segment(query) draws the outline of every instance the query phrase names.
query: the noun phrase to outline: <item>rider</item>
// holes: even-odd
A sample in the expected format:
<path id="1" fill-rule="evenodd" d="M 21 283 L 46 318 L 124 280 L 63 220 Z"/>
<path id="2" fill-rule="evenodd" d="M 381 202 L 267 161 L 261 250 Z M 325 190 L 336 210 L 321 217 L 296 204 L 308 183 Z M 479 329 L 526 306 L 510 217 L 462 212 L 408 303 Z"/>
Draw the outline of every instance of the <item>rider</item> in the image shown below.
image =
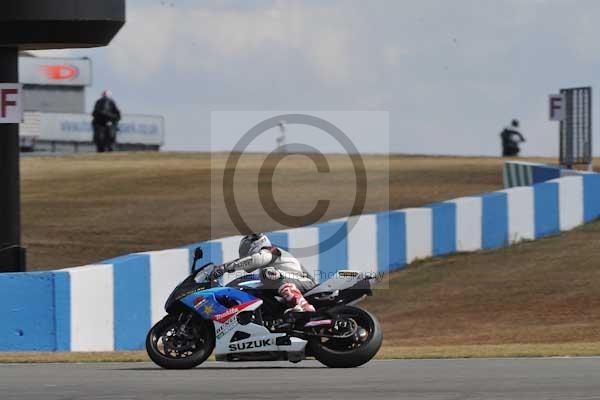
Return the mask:
<path id="1" fill-rule="evenodd" d="M 261 233 L 244 236 L 239 245 L 239 259 L 217 267 L 216 273 L 217 277 L 227 272 L 243 271 L 250 272 L 260 269 L 261 280 L 265 288 L 278 290 L 279 295 L 285 299 L 292 308 L 288 309 L 295 312 L 314 312 L 315 308 L 304 298 L 303 294 L 315 286 L 314 282 L 296 258 L 290 253 L 271 244 L 267 236 Z"/>

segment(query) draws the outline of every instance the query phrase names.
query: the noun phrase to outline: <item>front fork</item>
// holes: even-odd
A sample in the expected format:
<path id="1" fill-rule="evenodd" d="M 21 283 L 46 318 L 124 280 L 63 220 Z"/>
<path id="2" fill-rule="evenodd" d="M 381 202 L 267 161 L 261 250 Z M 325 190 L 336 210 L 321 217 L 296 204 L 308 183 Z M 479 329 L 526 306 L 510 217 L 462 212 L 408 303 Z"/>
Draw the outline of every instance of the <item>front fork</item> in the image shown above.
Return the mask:
<path id="1" fill-rule="evenodd" d="M 192 335 L 187 334 L 186 331 L 188 330 L 188 326 L 193 317 L 193 315 L 189 312 L 185 312 L 181 314 L 180 314 L 178 318 L 178 322 L 180 322 L 180 324 L 178 328 L 177 334 L 187 338 L 188 338 Z"/>

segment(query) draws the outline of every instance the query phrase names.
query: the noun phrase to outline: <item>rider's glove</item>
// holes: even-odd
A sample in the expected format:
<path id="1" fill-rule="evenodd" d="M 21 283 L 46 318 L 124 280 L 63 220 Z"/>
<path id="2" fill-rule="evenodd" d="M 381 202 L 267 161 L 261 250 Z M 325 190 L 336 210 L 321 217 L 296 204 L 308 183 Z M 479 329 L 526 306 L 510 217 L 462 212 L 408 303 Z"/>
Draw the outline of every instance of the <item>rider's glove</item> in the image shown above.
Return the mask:
<path id="1" fill-rule="evenodd" d="M 213 272 L 213 276 L 217 279 L 224 275 L 225 273 L 230 272 L 234 272 L 235 270 L 231 264 L 224 264 L 216 267 L 215 268 Z"/>
<path id="2" fill-rule="evenodd" d="M 213 272 L 213 277 L 216 279 L 220 278 L 222 276 L 227 272 L 224 265 L 220 265 L 216 267 L 215 268 Z"/>

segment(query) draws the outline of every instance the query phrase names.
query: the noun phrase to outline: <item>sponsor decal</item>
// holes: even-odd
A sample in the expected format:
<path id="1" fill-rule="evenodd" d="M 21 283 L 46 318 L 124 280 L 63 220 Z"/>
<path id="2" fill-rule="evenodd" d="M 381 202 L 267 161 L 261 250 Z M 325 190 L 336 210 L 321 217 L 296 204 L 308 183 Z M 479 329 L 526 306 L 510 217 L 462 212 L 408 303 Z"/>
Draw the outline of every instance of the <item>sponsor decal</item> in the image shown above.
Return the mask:
<path id="1" fill-rule="evenodd" d="M 229 345 L 229 351 L 239 351 L 251 349 L 255 349 L 273 345 L 272 339 L 264 339 L 258 340 L 248 342 L 236 343 Z"/>
<path id="2" fill-rule="evenodd" d="M 199 309 L 206 300 L 206 299 L 202 297 L 199 297 L 194 300 L 194 302 L 193 307 L 197 310 Z"/>
<path id="3" fill-rule="evenodd" d="M 207 315 L 211 315 L 214 311 L 214 308 L 209 304 L 208 304 L 204 306 L 203 313 Z"/>
<path id="4" fill-rule="evenodd" d="M 354 278 L 359 276 L 359 272 L 356 271 L 342 270 L 337 272 L 340 277 Z"/>
<path id="5" fill-rule="evenodd" d="M 161 129 L 158 124 L 128 122 L 126 121 L 119 124 L 119 135 L 135 134 L 142 135 L 155 135 L 159 134 Z M 93 132 L 91 121 L 86 120 L 63 120 L 59 122 L 60 130 L 63 132 Z"/>
<path id="6" fill-rule="evenodd" d="M 57 81 L 72 80 L 79 76 L 79 71 L 77 67 L 67 64 L 58 64 L 54 65 L 41 65 L 40 69 L 49 80 Z"/>
<path id="7" fill-rule="evenodd" d="M 216 328 L 215 332 L 216 334 L 216 338 L 219 339 L 221 338 L 233 329 L 238 325 L 237 320 L 238 319 L 234 316 L 228 320 L 223 324 Z"/>
<path id="8" fill-rule="evenodd" d="M 221 313 L 213 316 L 210 318 L 216 321 L 221 323 L 225 323 L 230 318 L 246 308 L 260 301 L 260 299 L 257 299 L 232 307 Z"/>

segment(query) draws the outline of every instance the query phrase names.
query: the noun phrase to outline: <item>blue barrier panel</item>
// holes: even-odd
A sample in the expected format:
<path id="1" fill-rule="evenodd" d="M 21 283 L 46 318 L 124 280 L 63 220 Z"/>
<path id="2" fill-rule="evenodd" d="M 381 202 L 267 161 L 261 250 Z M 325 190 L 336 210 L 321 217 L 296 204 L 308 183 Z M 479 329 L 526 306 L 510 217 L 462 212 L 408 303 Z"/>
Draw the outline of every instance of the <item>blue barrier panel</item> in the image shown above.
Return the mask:
<path id="1" fill-rule="evenodd" d="M 285 250 L 289 250 L 289 245 L 288 234 L 284 232 L 270 232 L 266 234 L 269 238 L 272 244 Z"/>
<path id="2" fill-rule="evenodd" d="M 54 293 L 55 315 L 56 349 L 58 351 L 70 351 L 71 347 L 71 329 L 70 284 L 70 276 L 68 272 L 54 272 Z"/>
<path id="3" fill-rule="evenodd" d="M 532 172 L 533 184 L 545 182 L 553 179 L 560 178 L 561 174 L 561 170 L 559 167 L 545 166 L 537 166 L 533 165 L 532 168 Z"/>
<path id="4" fill-rule="evenodd" d="M 318 270 L 319 278 L 319 282 L 323 282 L 333 276 L 337 270 L 348 268 L 347 222 L 331 222 L 316 225 L 319 233 L 319 266 Z"/>
<path id="5" fill-rule="evenodd" d="M 376 214 L 377 228 L 377 246 L 378 272 L 386 272 L 400 268 L 406 264 L 406 223 L 405 214 L 400 212 L 385 212 Z"/>
<path id="6" fill-rule="evenodd" d="M 150 255 L 134 255 L 123 257 L 113 263 L 114 297 L 114 336 L 115 350 L 138 350 L 143 348 L 146 334 L 151 325 L 150 314 L 151 307 L 150 302 Z"/>
<path id="7" fill-rule="evenodd" d="M 584 194 L 583 192 L 584 200 L 584 222 L 589 222 L 600 217 L 600 174 L 584 174 L 583 176 Z"/>
<path id="8" fill-rule="evenodd" d="M 486 249 L 502 247 L 508 244 L 508 199 L 506 193 L 497 193 L 488 193 L 481 195 L 482 203 L 482 248 Z"/>
<path id="9" fill-rule="evenodd" d="M 54 278 L 52 272 L 44 273 L 12 273 L 0 274 L 0 292 L 2 296 L 2 304 L 0 308 L 0 351 L 54 351 L 56 347 L 54 304 Z"/>
<path id="10" fill-rule="evenodd" d="M 426 206 L 432 210 L 432 234 L 433 238 L 432 249 L 433 256 L 439 256 L 454 253 L 456 250 L 456 204 L 448 202 L 449 203 L 437 203 Z"/>
<path id="11" fill-rule="evenodd" d="M 211 241 L 209 242 L 200 242 L 186 246 L 189 251 L 189 261 L 190 271 L 193 262 L 194 252 L 197 247 L 201 247 L 204 254 L 202 259 L 198 261 L 198 266 L 200 266 L 212 262 L 215 264 L 223 264 L 223 259 L 222 244 L 217 241 Z"/>
<path id="12" fill-rule="evenodd" d="M 539 238 L 558 233 L 560 230 L 559 215 L 559 191 L 558 184 L 554 182 L 533 185 L 534 193 L 535 234 L 535 238 Z"/>

